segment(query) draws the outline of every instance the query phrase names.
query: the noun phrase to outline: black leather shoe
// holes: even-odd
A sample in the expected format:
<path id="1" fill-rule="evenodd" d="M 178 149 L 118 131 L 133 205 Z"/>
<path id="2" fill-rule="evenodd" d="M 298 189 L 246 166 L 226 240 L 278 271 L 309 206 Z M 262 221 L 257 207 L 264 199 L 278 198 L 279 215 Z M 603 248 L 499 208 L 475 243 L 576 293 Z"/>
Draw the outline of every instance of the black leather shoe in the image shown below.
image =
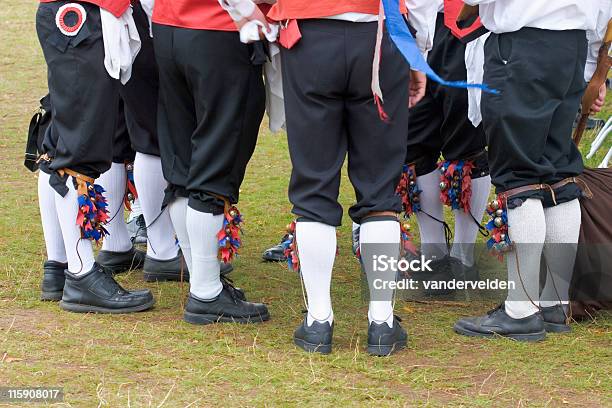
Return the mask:
<path id="1" fill-rule="evenodd" d="M 479 272 L 476 264 L 469 266 L 464 265 L 460 260 L 455 258 L 450 259 L 456 259 L 456 261 L 451 261 L 451 268 L 453 277 L 457 280 L 464 281 L 470 281 L 477 282 L 480 280 L 479 276 Z"/>
<path id="2" fill-rule="evenodd" d="M 566 333 L 571 331 L 570 327 L 567 323 L 568 317 L 569 315 L 567 310 L 567 306 L 559 304 L 551 307 L 544 307 L 540 309 L 540 313 L 542 318 L 544 322 L 544 327 L 547 333 Z"/>
<path id="3" fill-rule="evenodd" d="M 379 356 L 387 356 L 406 347 L 408 337 L 406 332 L 400 324 L 401 319 L 395 315 L 392 329 L 387 322 L 380 324 L 374 322 L 370 323 L 368 331 L 368 339 L 367 352 L 372 355 Z"/>
<path id="4" fill-rule="evenodd" d="M 181 271 L 182 273 L 182 280 L 185 282 L 189 282 L 189 273 L 187 265 L 183 258 L 182 253 L 180 253 L 174 258 L 167 260 L 157 260 L 147 256 L 145 258 L 143 270 L 144 270 L 144 280 L 148 282 L 161 281 L 181 281 Z"/>
<path id="5" fill-rule="evenodd" d="M 288 233 L 281 239 L 280 243 L 264 251 L 262 255 L 262 260 L 269 262 L 283 262 L 288 261 L 284 253 L 284 249 L 282 243 L 288 239 L 289 235 Z"/>
<path id="6" fill-rule="evenodd" d="M 68 266 L 67 263 L 60 263 L 52 260 L 44 261 L 44 270 L 43 279 L 41 285 L 41 294 L 40 299 L 44 301 L 57 301 L 61 300 L 63 292 L 65 280 L 65 275 L 64 273 Z"/>
<path id="7" fill-rule="evenodd" d="M 323 354 L 330 354 L 332 350 L 333 324 L 334 323 L 314 321 L 311 326 L 307 326 L 307 317 L 305 317 L 303 322 L 295 331 L 293 336 L 295 345 L 308 352 L 315 352 Z"/>
<path id="8" fill-rule="evenodd" d="M 100 266 L 95 264 L 91 271 L 80 277 L 67 272 L 63 295 L 60 305 L 62 309 L 73 312 L 86 313 L 127 313 L 143 311 L 152 307 L 155 301 L 150 290 L 128 291 L 123 288 L 115 281 L 113 277 Z"/>
<path id="9" fill-rule="evenodd" d="M 231 285 L 227 280 L 222 279 L 223 287 L 222 291 L 215 299 L 207 301 L 199 299 L 194 296 L 190 293 L 188 299 L 185 309 L 184 316 L 184 320 L 189 323 L 202 325 L 222 322 L 239 323 L 257 323 L 269 320 L 270 316 L 267 308 L 264 304 L 248 302 L 244 296 L 244 293 Z"/>
<path id="10" fill-rule="evenodd" d="M 145 220 L 142 214 L 132 219 L 127 223 L 127 227 L 129 234 L 130 232 L 131 239 L 134 244 L 147 244 L 147 230 Z"/>
<path id="11" fill-rule="evenodd" d="M 188 268 L 186 262 L 182 258 L 182 254 L 180 251 L 178 256 L 169 260 L 156 260 L 148 256 L 146 256 L 143 269 L 144 269 L 144 280 L 148 282 L 161 281 L 181 281 L 181 268 L 182 270 L 182 280 L 185 282 L 189 282 L 190 277 Z M 233 271 L 233 265 L 229 263 L 220 262 L 220 272 L 222 276 L 228 275 L 229 273 Z"/>
<path id="12" fill-rule="evenodd" d="M 458 321 L 454 326 L 455 332 L 462 335 L 478 337 L 485 337 L 489 338 L 497 335 L 521 341 L 537 341 L 542 340 L 547 336 L 544 327 L 544 322 L 539 313 L 520 319 L 514 319 L 507 315 L 503 304 L 497 308 L 480 317 L 465 318 Z"/>
<path id="13" fill-rule="evenodd" d="M 120 252 L 100 250 L 96 258 L 96 262 L 106 270 L 114 274 L 122 273 L 131 270 L 141 269 L 144 264 L 146 253 L 133 247 L 131 249 L 125 252 Z"/>

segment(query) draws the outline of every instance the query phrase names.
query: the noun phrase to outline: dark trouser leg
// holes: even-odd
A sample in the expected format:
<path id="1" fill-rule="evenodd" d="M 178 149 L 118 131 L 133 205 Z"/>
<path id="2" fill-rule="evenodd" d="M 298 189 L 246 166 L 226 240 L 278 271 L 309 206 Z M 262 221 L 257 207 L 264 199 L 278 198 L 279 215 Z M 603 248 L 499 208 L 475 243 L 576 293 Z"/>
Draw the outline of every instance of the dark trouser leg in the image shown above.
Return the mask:
<path id="1" fill-rule="evenodd" d="M 405 157 L 407 118 L 408 68 L 386 37 L 384 41 L 382 74 L 385 109 L 392 119 L 388 124 L 380 121 L 369 87 L 371 76 L 369 71 L 376 33 L 376 24 L 361 24 L 324 20 L 300 21 L 302 39 L 293 49 L 283 50 L 284 82 L 289 144 L 293 167 L 289 193 L 296 215 L 301 216 L 297 223 L 296 234 L 301 273 L 304 280 L 309 301 L 309 314 L 294 336 L 296 344 L 308 351 L 318 351 L 310 347 L 316 338 L 325 353 L 331 349 L 331 328 L 329 324 L 332 318 L 329 296 L 329 288 L 335 252 L 335 227 L 341 224 L 342 209 L 337 201 L 341 169 L 347 150 L 349 159 L 349 176 L 355 188 L 358 203 L 350 209 L 351 216 L 356 222 L 375 212 L 399 212 L 401 208 L 400 200 L 394 193 Z M 374 231 L 380 233 L 382 224 L 371 219 L 371 226 L 365 234 L 371 239 Z M 401 328 L 397 324 L 393 330 L 400 334 Z M 396 227 L 397 221 L 384 221 Z M 355 47 L 346 47 L 349 42 Z"/>
<path id="2" fill-rule="evenodd" d="M 188 209 L 171 211 L 177 232 L 183 251 L 190 250 L 192 268 L 190 272 L 191 292 L 195 297 L 212 298 L 220 292 L 219 267 L 217 260 L 217 233 L 221 228 L 224 203 L 220 196 L 233 203 L 238 201 L 238 192 L 248 161 L 252 154 L 264 108 L 264 93 L 260 67 L 252 66 L 250 59 L 250 48 L 240 43 L 237 33 L 184 29 L 155 25 L 156 56 L 160 70 L 159 138 L 164 174 L 169 182 L 169 193 L 189 198 Z M 194 56 L 193 50 L 200 50 Z"/>
<path id="3" fill-rule="evenodd" d="M 309 351 L 329 352 L 331 348 L 331 324 L 333 317 L 330 289 L 332 272 L 336 249 L 336 234 L 335 227 L 341 224 L 342 208 L 337 201 L 340 182 L 340 171 L 346 155 L 347 143 L 346 134 L 343 124 L 343 106 L 342 93 L 344 73 L 344 65 L 337 56 L 344 53 L 343 34 L 338 30 L 331 33 L 321 30 L 323 23 L 319 21 L 300 22 L 303 37 L 292 49 L 282 49 L 283 79 L 289 150 L 292 163 L 292 171 L 289 189 L 289 198 L 293 205 L 293 213 L 299 217 L 296 228 L 295 237 L 299 250 L 300 272 L 305 286 L 308 302 L 308 313 L 304 323 L 295 334 L 295 343 Z M 340 28 L 338 22 L 330 22 L 329 27 Z"/>
<path id="4" fill-rule="evenodd" d="M 578 75 L 582 78 L 586 54 L 585 32 L 576 31 L 552 31 L 524 28 L 517 32 L 498 35 L 492 34 L 485 47 L 485 82 L 501 91 L 501 95 L 483 95 L 483 116 L 485 131 L 489 140 L 489 157 L 493 182 L 499 192 L 535 183 L 551 183 L 558 171 L 559 161 L 551 158 L 560 156 L 560 144 L 566 146 L 570 143 L 571 123 L 559 134 L 551 133 L 556 114 L 567 98 L 571 100 Z M 544 338 L 544 323 L 536 313 L 539 309 L 539 290 L 540 260 L 545 242 L 551 234 L 541 201 L 544 195 L 541 191 L 520 194 L 510 199 L 508 214 L 509 238 L 515 242 L 514 250 L 508 253 L 508 279 L 515 282 L 516 290 L 510 289 L 504 308 L 479 320 L 461 320 L 454 329 L 465 334 L 487 336 L 492 331 L 521 340 L 536 340 Z M 565 144 L 560 143 L 563 133 L 566 139 Z M 577 59 L 578 64 L 566 64 Z"/>
<path id="5" fill-rule="evenodd" d="M 106 71 L 103 63 L 104 55 L 99 9 L 94 5 L 82 4 L 87 13 L 87 20 L 76 36 L 68 37 L 61 33 L 55 23 L 55 15 L 60 6 L 68 2 L 61 1 L 40 5 L 37 16 L 37 31 L 48 68 L 48 83 L 52 101 L 53 120 L 51 125 L 58 136 L 55 156 L 50 166 L 51 171 L 68 168 L 95 179 L 110 167 L 112 155 L 112 138 L 115 130 L 118 99 L 118 82 L 110 77 Z"/>
<path id="6" fill-rule="evenodd" d="M 372 256 L 385 256 L 389 259 L 400 259 L 400 227 L 397 217 L 376 215 L 382 213 L 399 213 L 402 207 L 400 198 L 394 193 L 401 175 L 401 168 L 406 156 L 406 133 L 408 129 L 408 104 L 409 68 L 388 37 L 383 38 L 380 73 L 385 109 L 390 118 L 389 122 L 381 121 L 373 104 L 368 80 L 371 76 L 368 63 L 375 40 L 373 23 L 369 31 L 357 29 L 349 37 L 361 45 L 348 49 L 349 82 L 348 87 L 350 94 L 346 99 L 346 124 L 348 136 L 348 173 L 355 190 L 357 202 L 349 211 L 351 218 L 361 224 L 360 241 L 361 252 L 364 265 L 371 264 Z M 406 346 L 407 334 L 394 317 L 393 308 L 394 290 L 377 289 L 375 285 L 370 285 L 368 316 L 368 353 L 375 355 L 388 355 Z M 377 272 L 366 266 L 365 270 L 369 283 L 379 279 L 385 282 L 395 281 L 396 271 Z"/>
<path id="7" fill-rule="evenodd" d="M 134 63 L 132 79 L 120 90 L 126 106 L 126 120 L 132 146 L 136 153 L 134 163 L 134 180 L 138 193 L 140 204 L 147 228 L 147 255 L 149 259 L 161 261 L 174 261 L 173 264 L 178 264 L 175 260 L 178 254 L 178 248 L 175 242 L 173 227 L 167 210 L 161 210 L 167 183 L 163 176 L 159 148 L 157 125 L 157 114 L 159 94 L 159 76 L 155 56 L 153 42 L 149 34 L 149 24 L 148 19 L 141 6 L 137 4 L 134 8 L 134 19 L 142 41 L 142 47 Z M 156 263 L 148 262 L 145 266 L 145 272 L 151 271 Z M 167 266 L 171 269 L 177 268 Z"/>
<path id="8" fill-rule="evenodd" d="M 68 37 L 61 33 L 54 22 L 58 10 L 65 2 L 57 2 L 50 4 L 41 4 L 37 14 L 37 31 L 48 68 L 48 82 L 52 103 L 52 122 L 50 131 L 55 135 L 56 144 L 53 159 L 49 166 L 51 172 L 67 168 L 95 179 L 110 167 L 112 155 L 112 139 L 116 123 L 118 97 L 117 82 L 108 75 L 103 64 L 104 54 L 99 9 L 89 4 L 82 4 L 88 15 L 86 21 L 76 36 Z M 72 273 L 88 272 L 94 264 L 90 242 L 81 239 L 81 230 L 75 223 L 79 208 L 72 178 L 60 179 L 56 172 L 52 177 L 56 190 L 65 196 L 56 196 L 56 206 L 68 259 L 68 268 Z"/>

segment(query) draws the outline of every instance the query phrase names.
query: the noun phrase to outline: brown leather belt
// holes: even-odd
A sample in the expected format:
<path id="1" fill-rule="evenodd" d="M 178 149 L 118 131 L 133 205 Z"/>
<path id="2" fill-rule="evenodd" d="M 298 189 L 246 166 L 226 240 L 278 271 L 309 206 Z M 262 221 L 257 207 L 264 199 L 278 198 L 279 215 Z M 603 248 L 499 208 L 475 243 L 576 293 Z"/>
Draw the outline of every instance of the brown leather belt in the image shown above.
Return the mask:
<path id="1" fill-rule="evenodd" d="M 593 196 L 593 194 L 589 187 L 583 180 L 576 177 L 569 177 L 558 182 L 550 186 L 555 190 L 569 184 L 574 183 L 581 187 L 586 197 L 590 200 Z"/>
<path id="2" fill-rule="evenodd" d="M 527 185 L 504 191 L 499 195 L 506 201 L 510 198 L 524 192 L 539 190 L 547 190 L 551 193 L 554 204 L 557 205 L 555 190 L 556 190 L 568 184 L 574 183 L 579 185 L 583 190 L 586 197 L 590 199 L 593 196 L 591 191 L 587 184 L 582 180 L 575 177 L 569 177 L 551 185 L 545 184 L 544 183 Z"/>
<path id="3" fill-rule="evenodd" d="M 553 197 L 553 201 L 554 201 L 556 206 L 556 200 L 555 196 L 554 191 L 550 185 L 546 184 L 532 184 L 528 185 L 522 186 L 505 191 L 499 194 L 505 201 L 512 197 L 524 192 L 540 190 L 550 190 Z"/>

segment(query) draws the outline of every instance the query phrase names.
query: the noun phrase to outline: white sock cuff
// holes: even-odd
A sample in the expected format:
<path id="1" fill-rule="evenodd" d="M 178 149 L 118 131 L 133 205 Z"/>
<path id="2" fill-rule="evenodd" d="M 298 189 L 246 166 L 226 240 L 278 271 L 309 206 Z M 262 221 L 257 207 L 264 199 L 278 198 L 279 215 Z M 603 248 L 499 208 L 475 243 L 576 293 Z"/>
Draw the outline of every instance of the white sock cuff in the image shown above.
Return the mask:
<path id="1" fill-rule="evenodd" d="M 508 315 L 509 316 L 514 319 L 521 319 L 535 314 L 539 311 L 539 307 L 530 301 L 505 301 L 505 310 Z"/>
<path id="2" fill-rule="evenodd" d="M 388 219 L 372 220 L 363 222 L 361 225 L 360 234 L 360 243 L 399 243 L 401 240 L 401 234 L 399 221 L 396 219 L 390 219 L 391 217 Z"/>

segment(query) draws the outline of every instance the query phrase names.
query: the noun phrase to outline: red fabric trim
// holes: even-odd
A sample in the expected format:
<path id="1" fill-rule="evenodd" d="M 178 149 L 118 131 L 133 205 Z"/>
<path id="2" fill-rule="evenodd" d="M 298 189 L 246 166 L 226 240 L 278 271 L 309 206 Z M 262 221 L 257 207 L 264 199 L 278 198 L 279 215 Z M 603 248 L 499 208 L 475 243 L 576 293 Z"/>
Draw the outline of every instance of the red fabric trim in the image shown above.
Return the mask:
<path id="1" fill-rule="evenodd" d="M 93 4 L 108 11 L 117 17 L 120 17 L 127 9 L 130 5 L 130 0 L 80 0 L 75 3 L 80 3 L 84 2 Z M 59 1 L 57 0 L 40 0 L 41 3 L 49 3 Z"/>
<path id="2" fill-rule="evenodd" d="M 305 19 L 326 17 L 351 12 L 378 15 L 379 12 L 380 0 L 345 0 L 341 1 L 335 0 L 278 0 L 272 7 L 267 16 L 272 20 L 277 21 L 283 21 L 289 19 Z M 404 15 L 407 11 L 404 2 L 400 2 L 400 10 Z"/>

